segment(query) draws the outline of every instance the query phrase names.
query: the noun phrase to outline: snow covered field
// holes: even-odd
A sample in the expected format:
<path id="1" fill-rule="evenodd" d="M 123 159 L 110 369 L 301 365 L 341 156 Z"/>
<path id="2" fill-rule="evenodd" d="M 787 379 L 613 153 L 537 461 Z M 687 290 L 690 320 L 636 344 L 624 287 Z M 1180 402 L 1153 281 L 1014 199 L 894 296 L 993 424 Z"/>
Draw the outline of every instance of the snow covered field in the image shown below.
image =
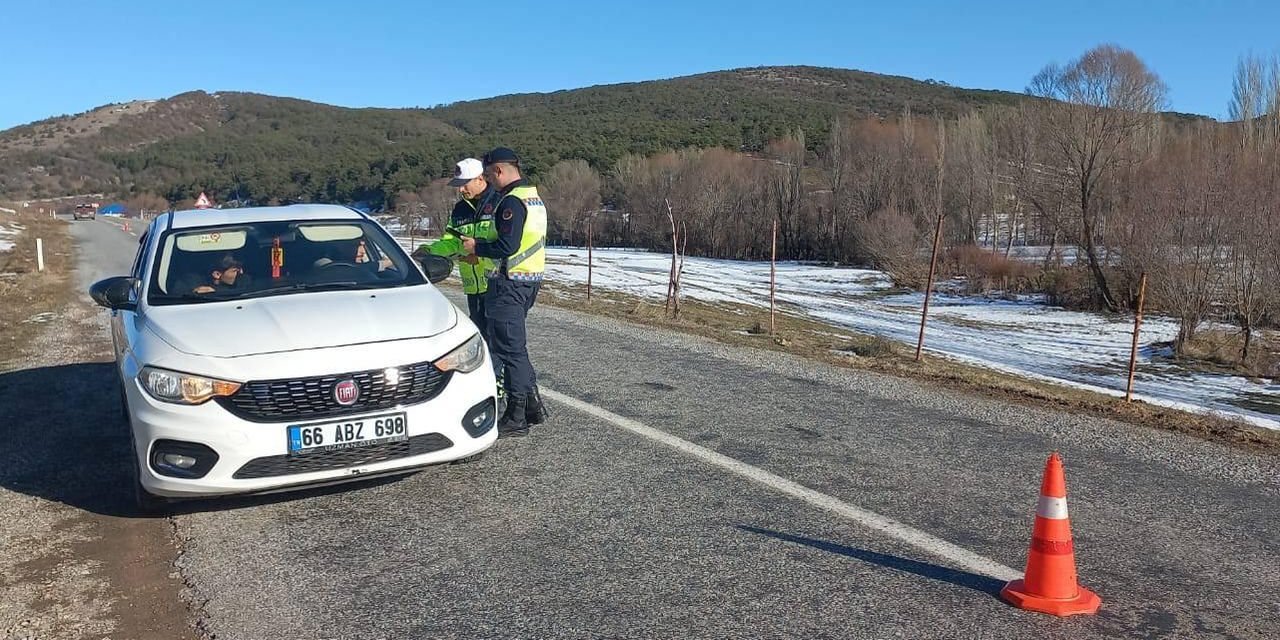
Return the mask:
<path id="1" fill-rule="evenodd" d="M 25 227 L 16 223 L 6 223 L 0 222 L 0 252 L 6 252 L 12 250 L 14 246 L 13 238 L 17 236 Z"/>
<path id="2" fill-rule="evenodd" d="M 1035 299 L 1013 301 L 934 293 L 925 347 L 934 354 L 1013 374 L 1123 397 L 1126 381 L 1133 320 L 1050 307 Z M 862 333 L 873 334 L 915 345 L 923 293 L 896 291 L 886 275 L 877 271 L 779 263 L 777 297 L 780 310 Z M 1240 376 L 1187 371 L 1168 360 L 1168 349 L 1156 345 L 1172 341 L 1178 331 L 1175 321 L 1152 316 L 1144 319 L 1135 397 L 1154 404 L 1201 412 L 1230 414 L 1267 428 L 1280 429 L 1280 385 L 1274 380 L 1255 382 Z M 688 258 L 682 275 L 682 295 L 705 302 L 726 302 L 768 307 L 769 263 Z M 622 250 L 595 250 L 594 287 L 657 299 L 665 298 L 670 255 Z M 586 283 L 586 249 L 551 248 L 548 257 L 548 277 L 561 281 Z"/>

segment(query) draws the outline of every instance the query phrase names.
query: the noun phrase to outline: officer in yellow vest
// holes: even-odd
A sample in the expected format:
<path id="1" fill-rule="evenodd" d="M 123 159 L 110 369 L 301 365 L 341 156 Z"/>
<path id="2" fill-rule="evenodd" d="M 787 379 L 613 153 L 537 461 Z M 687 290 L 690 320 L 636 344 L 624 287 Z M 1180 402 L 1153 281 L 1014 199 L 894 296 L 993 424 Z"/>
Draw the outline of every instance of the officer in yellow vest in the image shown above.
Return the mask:
<path id="1" fill-rule="evenodd" d="M 547 220 L 547 210 L 536 189 L 522 178 L 519 157 L 511 149 L 499 147 L 484 155 L 483 161 L 485 177 L 501 198 L 496 208 L 496 238 L 462 237 L 464 251 L 493 261 L 488 276 L 485 308 L 492 338 L 491 349 L 504 364 L 507 406 L 498 424 L 500 437 L 527 436 L 529 427 L 546 421 L 547 411 L 536 386 L 536 375 L 527 351 L 526 316 L 536 299 L 544 273 Z"/>
<path id="2" fill-rule="evenodd" d="M 461 197 L 452 210 L 448 226 L 438 241 L 421 245 L 415 253 L 428 253 L 458 260 L 459 273 L 468 305 L 469 317 L 481 332 L 486 344 L 492 345 L 483 296 L 487 289 L 487 274 L 493 267 L 492 260 L 465 253 L 462 247 L 462 236 L 491 240 L 497 237 L 495 218 L 499 195 L 484 178 L 482 161 L 475 158 L 467 158 L 456 163 L 453 179 L 448 182 L 449 186 L 458 188 Z M 501 395 L 504 371 L 500 360 L 493 354 L 491 345 L 491 353 Z"/>

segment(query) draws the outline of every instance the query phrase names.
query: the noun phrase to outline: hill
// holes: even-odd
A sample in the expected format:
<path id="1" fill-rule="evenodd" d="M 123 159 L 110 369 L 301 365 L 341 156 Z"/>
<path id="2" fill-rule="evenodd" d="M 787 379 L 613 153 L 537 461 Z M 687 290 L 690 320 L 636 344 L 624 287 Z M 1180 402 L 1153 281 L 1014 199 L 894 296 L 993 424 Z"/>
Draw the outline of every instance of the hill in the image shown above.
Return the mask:
<path id="1" fill-rule="evenodd" d="M 581 158 L 606 171 L 621 154 L 693 146 L 755 150 L 797 126 L 805 129 L 812 147 L 820 145 L 834 116 L 891 116 L 909 106 L 917 113 L 952 117 L 983 105 L 1012 103 L 1024 97 L 1015 93 L 956 88 L 941 83 L 848 70 L 808 67 L 766 67 L 717 72 L 666 80 L 600 86 L 548 93 L 511 95 L 426 109 L 343 108 L 295 99 L 236 92 L 189 92 L 163 100 L 110 105 L 79 115 L 54 118 L 0 132 L 0 194 L 37 197 L 89 191 L 116 193 L 154 192 L 177 201 L 204 189 L 222 200 L 236 198 L 262 201 L 299 199 L 379 202 L 402 190 L 416 190 L 432 178 L 447 175 L 457 158 L 503 143 L 521 151 L 535 174 L 564 158 Z"/>

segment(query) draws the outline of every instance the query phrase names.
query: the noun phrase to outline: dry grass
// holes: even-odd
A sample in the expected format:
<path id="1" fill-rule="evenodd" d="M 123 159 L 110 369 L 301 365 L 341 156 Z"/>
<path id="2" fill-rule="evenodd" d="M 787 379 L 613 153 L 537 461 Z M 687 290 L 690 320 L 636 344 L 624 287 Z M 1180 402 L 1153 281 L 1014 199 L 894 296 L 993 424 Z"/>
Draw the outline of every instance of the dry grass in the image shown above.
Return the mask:
<path id="1" fill-rule="evenodd" d="M 32 339 L 44 324 L 58 321 L 59 316 L 71 299 L 74 265 L 68 223 L 43 216 L 19 213 L 15 215 L 0 212 L 0 224 L 7 228 L 17 225 L 24 227 L 17 236 L 4 236 L 15 245 L 12 250 L 0 254 L 0 337 L 0 370 L 8 369 L 10 363 L 28 355 Z M 45 271 L 37 270 L 36 238 L 43 239 Z"/>
<path id="2" fill-rule="evenodd" d="M 1178 358 L 1179 364 L 1189 369 L 1223 373 L 1231 373 L 1253 378 L 1268 378 L 1280 376 L 1280 338 L 1272 332 L 1255 331 L 1251 341 L 1249 358 L 1241 363 L 1240 358 L 1244 337 L 1237 331 L 1212 330 L 1199 332 L 1194 339 L 1184 345 L 1183 353 Z"/>
<path id="3" fill-rule="evenodd" d="M 1030 292 L 1035 290 L 1041 270 L 1037 265 L 1005 258 L 1003 254 L 971 245 L 965 245 L 948 250 L 940 260 L 940 272 L 945 277 L 965 277 L 968 293 L 983 293 L 996 289 L 1008 292 Z"/>
<path id="4" fill-rule="evenodd" d="M 768 312 L 759 308 L 735 305 L 713 305 L 687 300 L 682 302 L 680 319 L 672 320 L 661 303 L 613 292 L 593 292 L 592 302 L 586 301 L 581 287 L 548 282 L 538 300 L 551 305 L 705 337 L 727 344 L 784 352 L 843 367 L 854 368 L 933 383 L 1023 405 L 1053 408 L 1113 419 L 1142 426 L 1185 433 L 1250 450 L 1280 453 L 1280 432 L 1253 426 L 1243 421 L 1189 413 L 1138 402 L 1127 403 L 1120 399 L 1079 389 L 1028 380 L 935 357 L 925 357 L 922 362 L 914 362 L 914 350 L 877 336 L 870 336 L 792 316 L 777 315 L 775 336 L 768 336 Z"/>

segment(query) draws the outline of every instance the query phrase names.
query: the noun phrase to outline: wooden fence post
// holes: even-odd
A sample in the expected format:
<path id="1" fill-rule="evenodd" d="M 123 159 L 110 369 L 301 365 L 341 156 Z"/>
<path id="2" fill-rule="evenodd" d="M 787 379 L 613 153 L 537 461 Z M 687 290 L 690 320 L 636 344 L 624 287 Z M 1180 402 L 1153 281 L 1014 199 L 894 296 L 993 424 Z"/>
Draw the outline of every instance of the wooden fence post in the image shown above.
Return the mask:
<path id="1" fill-rule="evenodd" d="M 1132 339 L 1131 353 L 1126 394 L 1126 402 L 1131 402 L 1136 370 L 1136 361 L 1139 344 L 1139 340 L 1145 297 L 1145 292 L 1147 280 L 1147 276 L 1144 271 L 1141 275 L 1139 297 Z"/>
<path id="2" fill-rule="evenodd" d="M 778 220 L 774 218 L 772 228 L 771 254 L 770 291 L 770 328 L 769 332 L 772 337 L 775 332 L 775 322 L 776 306 L 775 301 L 776 279 L 776 259 L 777 237 L 777 232 Z"/>

